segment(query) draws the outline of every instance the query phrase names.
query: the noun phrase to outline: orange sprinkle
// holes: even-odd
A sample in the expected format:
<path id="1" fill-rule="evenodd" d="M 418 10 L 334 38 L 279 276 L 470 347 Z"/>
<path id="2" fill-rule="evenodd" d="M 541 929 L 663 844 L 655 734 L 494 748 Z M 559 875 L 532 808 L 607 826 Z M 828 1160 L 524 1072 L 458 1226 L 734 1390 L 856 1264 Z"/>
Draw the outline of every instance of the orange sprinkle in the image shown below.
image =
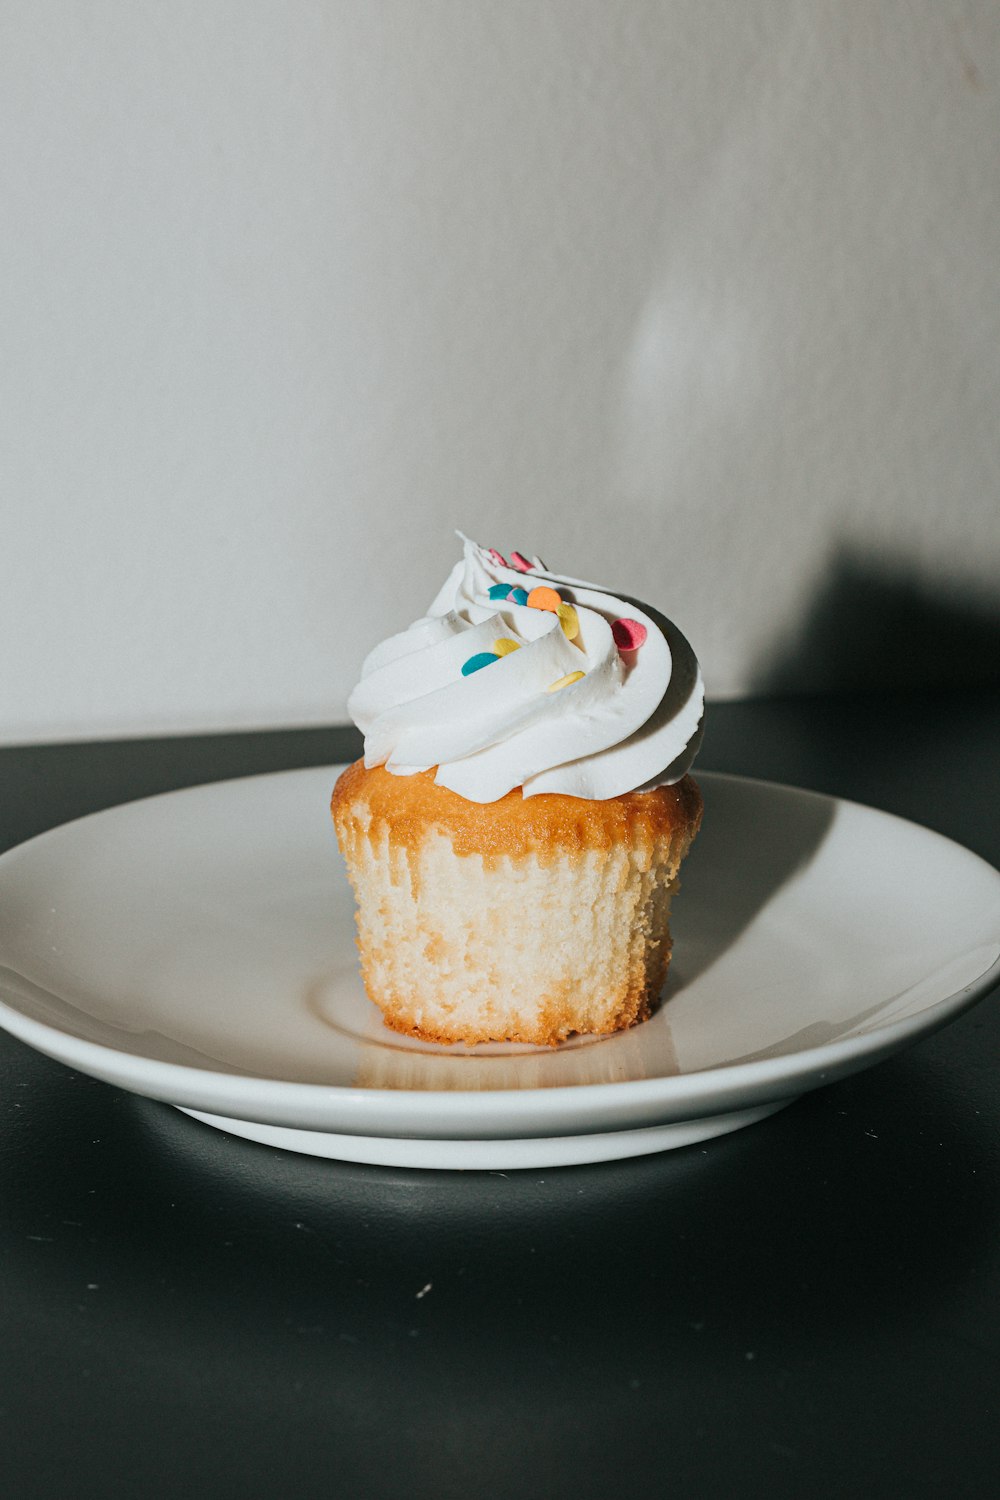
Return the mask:
<path id="1" fill-rule="evenodd" d="M 544 586 L 540 586 L 533 589 L 528 595 L 527 604 L 531 607 L 557 613 L 562 600 L 561 596 L 554 589 Z"/>

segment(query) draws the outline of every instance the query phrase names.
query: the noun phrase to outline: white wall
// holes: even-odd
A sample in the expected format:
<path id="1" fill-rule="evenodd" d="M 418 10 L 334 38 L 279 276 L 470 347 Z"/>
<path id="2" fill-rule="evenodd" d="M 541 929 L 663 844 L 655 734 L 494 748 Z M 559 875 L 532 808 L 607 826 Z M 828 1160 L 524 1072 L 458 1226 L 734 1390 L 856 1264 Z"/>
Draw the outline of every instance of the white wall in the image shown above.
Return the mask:
<path id="1" fill-rule="evenodd" d="M 905 633 L 909 605 L 992 621 L 1000 559 L 1000 8 L 990 0 L 261 0 L 7 0 L 0 8 L 0 738 L 11 740 L 337 720 L 366 647 L 423 610 L 455 555 L 455 525 L 493 546 L 539 552 L 554 569 L 624 586 L 673 613 L 697 645 L 714 696 L 853 679 L 885 596 L 905 601 L 891 628 Z M 909 657 L 900 642 L 879 664 L 906 677 Z"/>

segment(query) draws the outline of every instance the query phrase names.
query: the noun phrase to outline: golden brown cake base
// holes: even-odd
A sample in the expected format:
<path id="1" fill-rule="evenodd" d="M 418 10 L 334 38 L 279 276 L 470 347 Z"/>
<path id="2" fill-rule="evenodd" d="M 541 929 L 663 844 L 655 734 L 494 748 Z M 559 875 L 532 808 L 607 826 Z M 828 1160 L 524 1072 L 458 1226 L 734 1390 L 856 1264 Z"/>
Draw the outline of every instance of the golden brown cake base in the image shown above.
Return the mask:
<path id="1" fill-rule="evenodd" d="M 477 804 L 435 784 L 432 771 L 405 778 L 358 762 L 343 772 L 333 792 L 332 814 L 357 902 L 358 942 L 365 988 L 391 1028 L 437 1043 L 507 1041 L 553 1045 L 574 1033 L 607 1034 L 648 1017 L 663 986 L 670 958 L 669 909 L 679 867 L 700 824 L 703 801 L 690 776 L 673 786 L 596 802 L 548 793 L 524 799 L 519 788 L 493 804 Z"/>

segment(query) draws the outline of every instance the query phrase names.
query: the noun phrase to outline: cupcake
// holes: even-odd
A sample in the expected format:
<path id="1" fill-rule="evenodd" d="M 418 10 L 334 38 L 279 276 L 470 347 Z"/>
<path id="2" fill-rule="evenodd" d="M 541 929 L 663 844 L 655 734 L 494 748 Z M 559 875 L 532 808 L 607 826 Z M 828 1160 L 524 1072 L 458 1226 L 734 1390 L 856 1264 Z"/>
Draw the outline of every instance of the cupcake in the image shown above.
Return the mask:
<path id="1" fill-rule="evenodd" d="M 552 1046 L 575 1034 L 612 1034 L 647 1018 L 659 1000 L 671 956 L 670 905 L 680 866 L 700 825 L 702 798 L 688 771 L 700 742 L 704 695 L 698 660 L 676 626 L 652 609 L 588 583 L 547 572 L 539 559 L 510 558 L 463 538 L 463 555 L 424 617 L 371 651 L 347 707 L 365 736 L 364 758 L 344 771 L 334 790 L 331 811 L 357 904 L 358 942 L 364 986 L 391 1029 L 438 1043 L 516 1042 Z"/>

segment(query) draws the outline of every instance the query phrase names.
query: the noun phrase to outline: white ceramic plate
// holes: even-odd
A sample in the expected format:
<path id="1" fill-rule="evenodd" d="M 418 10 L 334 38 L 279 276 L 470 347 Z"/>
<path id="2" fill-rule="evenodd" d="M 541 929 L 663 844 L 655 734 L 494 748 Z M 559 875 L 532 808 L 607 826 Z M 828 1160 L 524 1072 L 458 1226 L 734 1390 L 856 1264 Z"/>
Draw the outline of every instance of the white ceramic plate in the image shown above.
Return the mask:
<path id="1" fill-rule="evenodd" d="M 353 939 L 353 905 L 326 808 L 337 767 L 233 780 L 128 804 L 54 830 L 0 857 L 0 1023 L 37 1049 L 98 1078 L 181 1108 L 232 1133 L 320 1156 L 407 1166 L 512 1168 L 604 1160 L 698 1141 L 747 1124 L 812 1088 L 862 1068 L 951 1019 L 991 988 L 1000 956 L 1000 875 L 972 853 L 925 829 L 871 809 L 775 785 L 704 773 L 705 821 L 675 904 L 675 954 L 664 1005 L 652 1021 L 612 1039 L 573 1041 L 553 1050 L 519 1047 L 441 1048 L 389 1033 L 361 988 Z"/>

